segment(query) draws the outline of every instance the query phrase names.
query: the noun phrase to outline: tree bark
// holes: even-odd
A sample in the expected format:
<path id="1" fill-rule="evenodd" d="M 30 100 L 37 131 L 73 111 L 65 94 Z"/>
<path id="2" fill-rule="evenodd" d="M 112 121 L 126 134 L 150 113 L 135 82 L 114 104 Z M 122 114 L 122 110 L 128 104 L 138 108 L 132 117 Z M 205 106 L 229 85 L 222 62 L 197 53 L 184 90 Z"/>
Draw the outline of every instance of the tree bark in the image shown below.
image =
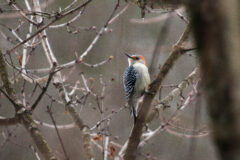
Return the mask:
<path id="1" fill-rule="evenodd" d="M 197 46 L 199 50 L 199 54 L 204 86 L 207 99 L 208 110 L 212 121 L 213 137 L 220 154 L 221 159 L 226 160 L 240 160 L 240 101 L 240 71 L 239 73 L 240 67 L 239 62 L 240 58 L 239 53 L 239 21 L 240 23 L 239 14 L 240 4 L 239 0 L 233 0 L 225 2 L 222 0 L 215 0 L 214 2 L 207 0 L 198 0 L 190 3 L 189 8 L 191 14 L 193 27 Z"/>

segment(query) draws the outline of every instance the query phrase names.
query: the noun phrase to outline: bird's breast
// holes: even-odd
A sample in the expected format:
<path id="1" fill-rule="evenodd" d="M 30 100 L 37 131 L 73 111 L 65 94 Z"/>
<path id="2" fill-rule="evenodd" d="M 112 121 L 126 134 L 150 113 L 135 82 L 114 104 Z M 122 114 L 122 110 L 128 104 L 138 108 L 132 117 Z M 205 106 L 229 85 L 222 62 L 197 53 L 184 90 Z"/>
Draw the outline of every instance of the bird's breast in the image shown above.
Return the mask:
<path id="1" fill-rule="evenodd" d="M 150 78 L 149 74 L 148 69 L 144 64 L 139 63 L 135 63 L 133 66 L 136 70 L 138 73 L 138 77 L 136 81 L 135 87 L 135 91 L 138 92 L 142 92 L 147 88 L 150 83 Z"/>

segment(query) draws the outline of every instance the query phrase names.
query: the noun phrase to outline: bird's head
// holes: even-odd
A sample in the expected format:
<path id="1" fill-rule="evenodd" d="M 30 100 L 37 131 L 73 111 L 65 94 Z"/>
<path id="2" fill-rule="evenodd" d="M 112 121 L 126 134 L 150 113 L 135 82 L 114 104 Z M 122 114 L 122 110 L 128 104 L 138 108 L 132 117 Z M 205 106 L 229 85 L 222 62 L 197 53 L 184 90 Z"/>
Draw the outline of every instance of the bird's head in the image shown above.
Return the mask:
<path id="1" fill-rule="evenodd" d="M 139 55 L 130 55 L 126 53 L 125 54 L 128 58 L 129 66 L 130 66 L 136 63 L 141 63 L 145 65 L 146 65 L 146 62 L 143 56 Z"/>

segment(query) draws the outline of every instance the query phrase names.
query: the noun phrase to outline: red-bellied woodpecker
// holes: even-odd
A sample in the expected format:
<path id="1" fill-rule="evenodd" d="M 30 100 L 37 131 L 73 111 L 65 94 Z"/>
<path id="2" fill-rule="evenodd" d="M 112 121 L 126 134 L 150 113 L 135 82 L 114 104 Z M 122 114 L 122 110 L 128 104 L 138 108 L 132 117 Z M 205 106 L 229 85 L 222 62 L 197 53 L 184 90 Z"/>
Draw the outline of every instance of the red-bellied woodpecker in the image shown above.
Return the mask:
<path id="1" fill-rule="evenodd" d="M 134 122 L 136 122 L 137 115 L 136 110 L 137 104 L 138 106 L 138 101 L 144 93 L 148 86 L 150 82 L 150 78 L 147 66 L 146 65 L 145 59 L 140 55 L 133 55 L 131 56 L 125 53 L 128 58 L 129 67 L 125 70 L 123 78 L 123 82 L 125 91 L 125 95 L 131 112 L 132 113 L 134 118 Z"/>

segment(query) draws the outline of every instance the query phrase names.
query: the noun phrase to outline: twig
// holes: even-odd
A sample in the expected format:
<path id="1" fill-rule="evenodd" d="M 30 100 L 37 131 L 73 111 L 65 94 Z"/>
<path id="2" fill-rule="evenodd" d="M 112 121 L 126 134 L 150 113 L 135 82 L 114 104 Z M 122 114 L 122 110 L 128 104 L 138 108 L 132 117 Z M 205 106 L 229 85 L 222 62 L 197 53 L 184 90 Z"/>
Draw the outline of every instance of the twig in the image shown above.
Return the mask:
<path id="1" fill-rule="evenodd" d="M 89 4 L 92 0 L 88 0 L 81 5 L 61 15 L 57 15 L 55 19 L 50 22 L 39 29 L 33 34 L 32 35 L 21 42 L 8 51 L 6 52 L 9 54 L 15 50 L 23 44 L 30 40 L 40 33 L 54 23 L 59 20 L 71 14 L 72 14 L 80 9 L 81 9 Z"/>
<path id="2" fill-rule="evenodd" d="M 169 102 L 173 100 L 174 97 L 181 95 L 182 91 L 190 85 L 199 73 L 199 67 L 196 67 L 177 87 L 178 88 L 176 88 L 169 93 L 165 98 L 160 101 L 158 106 L 155 107 L 158 109 L 159 109 L 163 107 L 169 103 Z"/>
<path id="3" fill-rule="evenodd" d="M 81 63 L 86 66 L 93 68 L 95 68 L 101 66 L 110 61 L 113 59 L 113 56 L 110 56 L 109 58 L 103 61 L 96 64 L 89 64 L 85 62 L 82 61 Z"/>
<path id="4" fill-rule="evenodd" d="M 172 121 L 177 115 L 177 114 L 189 105 L 192 100 L 191 101 L 191 96 L 188 96 L 185 101 L 183 105 L 177 108 L 177 109 L 170 117 L 167 121 L 162 124 L 156 129 L 147 134 L 147 136 L 140 142 L 139 147 L 143 147 L 149 140 L 150 139 L 153 137 L 162 130 L 163 130 L 168 127 L 168 123 Z"/>
<path id="5" fill-rule="evenodd" d="M 150 122 L 159 114 L 159 109 L 166 107 L 168 104 L 170 102 L 176 97 L 182 94 L 183 90 L 189 86 L 189 85 L 193 83 L 193 81 L 197 76 L 199 72 L 199 67 L 196 67 L 182 82 L 165 97 L 161 100 L 159 101 L 157 106 L 155 106 L 155 108 L 154 112 L 151 112 L 148 116 L 146 121 L 149 123 Z"/>
<path id="6" fill-rule="evenodd" d="M 84 8 L 80 11 L 79 12 L 77 15 L 67 22 L 55 25 L 52 25 L 48 27 L 52 29 L 55 28 L 60 28 L 68 25 L 72 23 L 78 19 L 82 14 L 84 12 Z"/>
<path id="7" fill-rule="evenodd" d="M 73 2 L 72 2 L 61 11 L 64 12 L 68 10 L 70 8 L 74 6 L 74 4 L 79 0 L 73 0 Z"/>
<path id="8" fill-rule="evenodd" d="M 56 122 L 53 116 L 50 106 L 47 106 L 47 112 L 48 112 L 51 119 L 55 128 L 59 141 L 61 145 L 62 149 L 64 153 L 65 159 L 68 160 L 69 160 L 69 157 L 67 153 L 62 139 L 59 132 L 58 128 L 56 126 Z"/>
<path id="9" fill-rule="evenodd" d="M 112 113 L 103 118 L 99 121 L 95 124 L 97 125 L 94 125 L 94 126 L 89 129 L 92 130 L 93 130 L 97 128 L 100 124 L 109 119 L 114 115 L 118 113 L 124 109 L 128 108 L 126 107 L 128 106 L 122 106 L 122 107 L 115 111 L 112 111 Z"/>
<path id="10" fill-rule="evenodd" d="M 208 136 L 210 132 L 208 131 L 204 131 L 194 134 L 192 134 L 180 133 L 171 129 L 169 128 L 171 127 L 167 127 L 165 130 L 169 133 L 176 136 L 180 137 L 191 138 L 200 138 Z"/>
<path id="11" fill-rule="evenodd" d="M 16 41 L 21 42 L 23 41 L 21 37 L 16 33 L 16 30 L 11 28 L 4 24 L 0 23 L 1 27 L 2 26 L 12 33 L 12 34 L 16 39 Z M 24 47 L 32 47 L 27 44 L 24 44 Z M 7 38 L 8 40 L 10 39 L 8 38 Z"/>
<path id="12" fill-rule="evenodd" d="M 109 140 L 109 135 L 107 134 L 107 135 L 103 137 L 105 137 L 104 146 L 104 151 L 103 149 L 104 153 L 103 151 L 104 156 L 104 160 L 107 160 L 108 156 L 108 152 Z M 108 119 L 108 124 L 107 122 L 108 129 L 110 124 L 110 119 Z"/>
<path id="13" fill-rule="evenodd" d="M 117 18 L 127 10 L 130 5 L 130 3 L 128 3 L 125 7 L 114 16 L 109 22 L 109 24 L 113 23 Z"/>
<path id="14" fill-rule="evenodd" d="M 19 119 L 15 117 L 11 118 L 7 118 L 0 116 L 0 126 L 6 126 L 15 125 L 19 123 Z"/>
<path id="15" fill-rule="evenodd" d="M 54 125 L 47 123 L 36 120 L 34 120 L 35 123 L 40 126 L 46 127 L 51 129 L 55 129 L 55 127 L 59 130 L 60 129 L 71 129 L 76 127 L 77 126 L 73 123 L 64 125 L 58 125 L 54 126 Z"/>
<path id="16" fill-rule="evenodd" d="M 37 106 L 40 101 L 47 90 L 51 80 L 53 77 L 54 73 L 56 73 L 55 70 L 56 65 L 53 65 L 52 71 L 50 73 L 46 84 L 45 87 L 42 88 L 42 92 L 41 92 L 36 100 L 31 107 L 31 111 L 33 111 Z"/>
<path id="17" fill-rule="evenodd" d="M 103 27 L 102 27 L 96 36 L 88 47 L 82 54 L 79 58 L 80 61 L 82 61 L 82 60 L 89 52 L 93 47 L 94 45 L 98 40 L 104 31 L 105 30 L 107 29 L 108 25 L 109 25 L 111 20 L 113 19 L 111 18 L 117 19 L 113 17 L 119 6 L 119 0 L 118 0 L 116 5 L 115 6 L 114 10 L 113 11 Z"/>
<path id="18" fill-rule="evenodd" d="M 34 154 L 37 159 L 37 160 L 41 160 L 41 159 L 38 153 L 37 152 L 37 151 L 33 145 L 31 145 L 29 146 L 34 153 Z"/>
<path id="19" fill-rule="evenodd" d="M 69 96 L 72 96 L 77 90 L 78 86 L 80 82 L 79 80 L 77 81 L 76 82 L 74 87 L 73 87 L 71 92 L 69 92 Z"/>
<path id="20" fill-rule="evenodd" d="M 178 10 L 173 11 L 175 12 L 177 16 L 181 19 L 187 24 L 189 23 L 188 19 L 181 14 Z"/>
<path id="21" fill-rule="evenodd" d="M 40 25 L 39 24 L 35 22 L 31 19 L 29 19 L 24 11 L 16 4 L 15 0 L 8 0 L 8 3 L 12 6 L 18 11 L 19 11 L 19 12 L 22 16 L 24 18 L 30 23 L 35 25 L 36 26 Z"/>

